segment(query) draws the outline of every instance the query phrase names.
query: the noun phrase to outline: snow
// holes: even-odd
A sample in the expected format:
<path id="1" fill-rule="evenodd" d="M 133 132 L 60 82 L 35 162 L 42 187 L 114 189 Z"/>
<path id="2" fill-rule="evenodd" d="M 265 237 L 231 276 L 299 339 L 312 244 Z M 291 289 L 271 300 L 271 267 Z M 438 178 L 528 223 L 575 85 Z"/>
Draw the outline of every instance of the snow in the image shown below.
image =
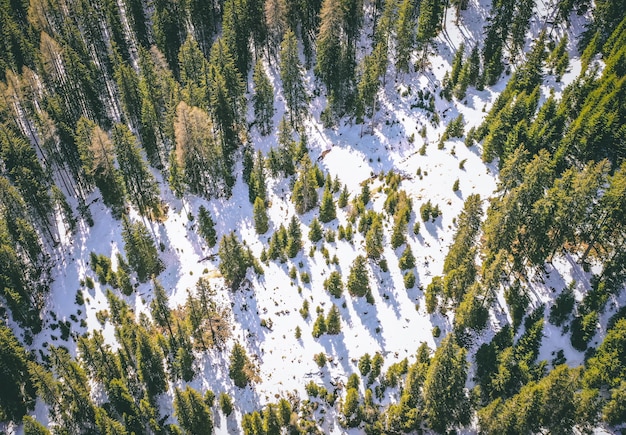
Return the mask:
<path id="1" fill-rule="evenodd" d="M 285 180 L 268 180 L 270 231 L 261 237 L 255 234 L 247 189 L 240 176 L 229 200 L 206 200 L 194 197 L 177 200 L 159 177 L 169 211 L 163 223 L 144 222 L 166 249 L 159 254 L 167 268 L 157 277 L 167 292 L 172 308 L 182 304 L 199 277 L 207 276 L 218 291 L 217 301 L 232 308 L 233 339 L 242 342 L 259 369 L 260 381 L 252 388 L 236 389 L 228 377 L 228 353 L 212 350 L 203 355 L 197 353 L 196 378 L 188 384 L 200 391 L 228 392 L 235 399 L 236 411 L 228 418 L 216 412 L 216 433 L 235 433 L 242 415 L 292 391 L 305 398 L 304 385 L 311 380 L 332 390 L 337 381 L 345 382 L 351 373 L 357 372 L 356 362 L 363 354 L 381 352 L 385 357 L 384 369 L 406 357 L 411 360 L 422 341 L 432 349 L 438 345 L 431 332 L 434 325 L 442 329 L 441 337 L 451 330 L 451 318 L 425 313 L 423 291 L 434 276 L 442 274 L 444 257 L 455 233 L 454 221 L 468 196 L 477 192 L 485 202 L 496 189 L 498 163 L 484 164 L 479 147 L 467 148 L 461 139 L 446 141 L 443 150 L 436 147 L 448 121 L 463 113 L 467 129 L 479 125 L 497 95 L 504 89 L 506 78 L 484 91 L 469 90 L 466 100 L 449 103 L 436 95 L 436 110 L 442 122 L 433 127 L 424 110 L 412 108 L 418 89 L 435 91 L 461 42 L 465 42 L 467 54 L 482 37 L 482 26 L 489 11 L 489 0 L 471 1 L 457 28 L 452 10 L 448 11 L 445 32 L 439 37 L 430 72 L 395 77 L 388 71 L 386 88 L 379 93 L 380 100 L 372 134 L 362 134 L 363 127 L 343 120 L 336 129 L 324 129 L 318 117 L 326 103 L 323 97 L 312 99 L 313 114 L 304 121 L 312 161 L 347 185 L 353 196 L 365 181 L 372 178 L 372 208 L 380 211 L 385 198 L 377 176 L 393 170 L 405 176 L 400 185 L 414 201 L 409 230 L 419 216 L 419 205 L 429 200 L 440 207 L 443 215 L 434 222 L 422 223 L 418 236 L 409 231 L 407 239 L 416 257 L 416 287 L 406 290 L 396 261 L 404 249 L 385 248 L 384 255 L 389 265 L 389 273 L 370 263 L 369 271 L 375 306 L 346 294 L 337 300 L 324 291 L 322 283 L 332 270 L 340 270 L 345 283 L 352 261 L 363 250 L 364 238 L 355 231 L 353 243 L 342 241 L 326 243 L 331 259 L 336 253 L 340 265 L 327 265 L 318 247 L 312 259 L 309 255 L 308 227 L 314 212 L 301 216 L 304 247 L 297 257 L 282 264 L 270 261 L 261 277 L 249 272 L 250 287 L 234 293 L 224 288 L 217 267 L 218 261 L 205 259 L 217 249 L 209 249 L 196 231 L 197 221 L 188 219 L 188 213 L 197 216 L 199 206 L 204 204 L 214 217 L 219 237 L 233 230 L 258 256 L 273 230 L 288 222 L 295 212 Z M 98 283 L 88 263 L 90 251 L 113 257 L 124 252 L 120 226 L 100 200 L 91 206 L 95 224 L 91 229 L 82 225 L 74 236 L 63 241 L 46 310 L 46 329 L 33 340 L 32 349 L 47 345 L 66 345 L 75 356 L 75 343 L 60 341 L 58 331 L 50 330 L 52 312 L 62 321 L 74 314 L 86 321 L 86 329 L 72 322 L 73 334 L 101 329 L 108 344 L 117 346 L 111 323 L 99 324 L 95 313 L 107 309 L 104 286 Z M 546 320 L 552 300 L 574 278 L 578 300 L 589 286 L 589 277 L 570 256 L 557 257 L 551 269 L 531 282 L 533 306 L 546 303 Z M 554 350 L 563 349 L 569 365 L 582 365 L 584 355 L 572 349 L 567 336 L 546 321 L 540 359 L 552 360 Z M 342 333 L 313 338 L 311 332 L 317 306 L 327 313 L 334 302 L 342 315 Z M 152 296 L 150 283 L 139 285 L 131 297 L 121 296 L 138 313 L 147 312 Z M 557 94 L 580 73 L 580 61 L 572 60 L 569 71 L 558 84 L 548 77 L 543 95 L 554 89 Z M 278 70 L 273 66 L 266 68 L 276 91 L 275 128 L 284 113 Z M 276 142 L 275 134 L 263 139 L 254 127 L 251 132 L 254 147 L 266 153 Z M 74 301 L 79 282 L 89 276 L 94 277 L 95 289 L 83 288 L 86 306 L 77 306 Z M 312 279 L 309 285 L 288 277 L 290 267 L 308 272 Z M 502 299 L 492 314 L 493 330 L 507 313 Z M 323 227 L 335 229 L 347 223 L 347 211 L 338 209 L 338 218 Z M 171 390 L 160 400 L 162 415 L 172 415 Z M 332 360 L 321 370 L 312 357 L 322 351 Z M 298 311 L 305 299 L 310 303 L 310 317 L 304 320 Z M 324 428 L 327 433 L 342 433 L 329 417 Z M 35 411 L 39 421 L 47 421 L 45 407 L 39 403 Z M 475 348 L 492 337 L 492 331 L 477 339 Z M 540 16 L 548 12 L 545 2 L 538 1 Z M 391 223 L 385 223 L 385 241 L 391 237 Z M 452 185 L 458 177 L 461 190 L 452 192 Z M 303 331 L 300 340 L 294 337 L 297 326 Z M 271 328 L 260 327 L 261 319 L 271 324 Z M 315 84 L 310 75 L 307 85 L 310 91 Z M 624 305 L 624 295 L 614 303 Z M 426 143 L 426 154 L 417 152 Z M 426 126 L 425 139 L 418 132 Z M 611 312 L 602 315 L 603 325 Z M 185 387 L 179 381 L 171 387 Z M 419 167 L 423 176 L 415 175 Z"/>

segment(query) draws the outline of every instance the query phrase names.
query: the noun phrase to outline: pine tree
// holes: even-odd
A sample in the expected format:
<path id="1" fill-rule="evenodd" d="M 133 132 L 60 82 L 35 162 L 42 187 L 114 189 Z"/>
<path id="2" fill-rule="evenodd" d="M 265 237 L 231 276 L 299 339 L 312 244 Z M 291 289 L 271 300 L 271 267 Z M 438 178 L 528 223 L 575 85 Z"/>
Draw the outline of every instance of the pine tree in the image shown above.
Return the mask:
<path id="1" fill-rule="evenodd" d="M 157 183 L 142 157 L 135 137 L 125 124 L 116 124 L 113 131 L 113 142 L 119 166 L 129 198 L 143 216 L 149 215 L 157 219 L 161 215 L 159 195 L 159 191 Z"/>
<path id="2" fill-rule="evenodd" d="M 411 269 L 416 266 L 415 265 L 415 258 L 412 252 L 410 245 L 409 246 L 408 244 L 399 260 L 399 266 L 401 270 L 406 270 Z"/>
<path id="3" fill-rule="evenodd" d="M 193 388 L 187 386 L 185 390 L 181 391 L 180 389 L 176 388 L 174 396 L 174 412 L 178 420 L 179 425 L 183 430 L 185 434 L 205 434 L 209 435 L 212 433 L 213 423 L 211 415 L 211 410 L 203 400 L 202 396 Z"/>
<path id="4" fill-rule="evenodd" d="M 344 184 L 343 188 L 338 199 L 338 204 L 337 204 L 339 208 L 343 208 L 347 205 L 349 197 L 349 193 L 347 189 L 347 185 Z"/>
<path id="5" fill-rule="evenodd" d="M 378 215 L 373 221 L 366 235 L 365 239 L 367 256 L 372 259 L 377 260 L 381 258 L 384 249 L 383 242 L 383 232 L 381 220 Z"/>
<path id="6" fill-rule="evenodd" d="M 223 236 L 220 242 L 219 251 L 220 262 L 219 267 L 220 272 L 231 289 L 236 290 L 242 283 L 245 278 L 248 268 L 255 266 L 251 252 L 243 247 L 241 243 L 233 232 Z"/>
<path id="7" fill-rule="evenodd" d="M 209 110 L 208 106 L 210 99 L 208 84 L 209 78 L 209 64 L 198 43 L 190 33 L 178 52 L 178 58 L 180 73 L 180 79 L 182 87 L 182 95 L 183 99 L 189 106 L 202 108 L 204 110 Z"/>
<path id="8" fill-rule="evenodd" d="M 302 233 L 300 227 L 300 223 L 297 217 L 294 215 L 291 219 L 287 231 L 288 237 L 286 247 L 286 253 L 289 258 L 294 258 L 301 249 L 303 244 L 302 239 Z"/>
<path id="9" fill-rule="evenodd" d="M 216 237 L 215 224 L 211 215 L 209 211 L 202 205 L 201 205 L 198 212 L 198 232 L 204 239 L 210 248 L 214 247 L 216 243 L 217 238 Z"/>
<path id="10" fill-rule="evenodd" d="M 185 182 L 190 192 L 210 197 L 230 194 L 226 179 L 229 173 L 221 145 L 216 141 L 212 123 L 207 113 L 200 108 L 188 106 L 185 102 L 180 102 L 176 110 L 176 116 L 174 125 L 176 142 L 176 157 L 178 165 L 183 171 Z"/>
<path id="11" fill-rule="evenodd" d="M 331 335 L 338 335 L 341 331 L 341 316 L 337 307 L 334 303 L 330 310 L 326 319 L 326 323 L 327 333 Z"/>
<path id="12" fill-rule="evenodd" d="M 319 217 L 320 221 L 326 223 L 331 221 L 336 218 L 336 211 L 331 189 L 332 187 L 330 182 L 326 182 L 325 185 L 319 212 Z"/>
<path id="13" fill-rule="evenodd" d="M 323 314 L 323 312 L 319 312 L 317 317 L 314 323 L 312 331 L 312 334 L 314 338 L 319 338 L 319 337 L 327 332 L 327 329 L 326 320 Z"/>
<path id="14" fill-rule="evenodd" d="M 399 72 L 409 73 L 410 58 L 413 50 L 415 39 L 414 28 L 415 30 L 415 24 L 413 19 L 414 7 L 412 0 L 403 0 L 400 4 L 398 12 L 398 17 L 396 25 L 396 68 Z"/>
<path id="15" fill-rule="evenodd" d="M 259 197 L 257 197 L 254 203 L 253 210 L 254 219 L 254 223 L 255 229 L 258 234 L 264 234 L 268 231 L 269 227 L 269 220 L 265 206 L 264 201 Z"/>
<path id="16" fill-rule="evenodd" d="M 310 241 L 314 243 L 315 243 L 322 239 L 323 235 L 323 231 L 318 219 L 317 220 L 317 216 L 315 216 L 312 221 L 310 227 L 309 233 L 308 236 Z"/>
<path id="17" fill-rule="evenodd" d="M 140 221 L 132 222 L 124 215 L 122 223 L 123 228 L 122 235 L 125 244 L 124 248 L 129 265 L 135 271 L 140 282 L 144 282 L 153 275 L 157 275 L 163 270 L 163 265 L 159 258 L 155 243 L 144 224 Z"/>
<path id="18" fill-rule="evenodd" d="M 262 152 L 258 149 L 250 176 L 249 189 L 249 199 L 252 204 L 258 196 L 260 198 L 265 202 L 267 202 L 267 193 L 265 169 L 265 161 L 263 157 Z"/>
<path id="19" fill-rule="evenodd" d="M 298 177 L 294 185 L 292 193 L 292 201 L 294 202 L 296 210 L 299 214 L 305 213 L 313 208 L 317 205 L 318 199 L 317 189 L 318 185 L 315 169 L 312 166 L 308 153 L 301 159 L 301 167 L 298 174 Z"/>
<path id="20" fill-rule="evenodd" d="M 283 86 L 283 90 L 287 107 L 289 111 L 290 120 L 291 124 L 294 128 L 301 125 L 301 121 L 306 111 L 306 104 L 307 97 L 303 82 L 303 78 L 302 67 L 298 55 L 297 41 L 295 35 L 292 30 L 288 30 L 285 34 L 281 47 L 280 56 L 280 75 Z"/>
<path id="21" fill-rule="evenodd" d="M 253 105 L 256 125 L 263 136 L 267 135 L 272 131 L 273 125 L 273 116 L 275 111 L 274 104 L 274 89 L 264 69 L 262 62 L 258 61 L 254 67 L 253 80 L 254 93 L 253 98 Z"/>
<path id="22" fill-rule="evenodd" d="M 23 422 L 24 426 L 23 429 L 25 435 L 50 435 L 50 431 L 33 417 L 27 415 L 23 417 Z"/>
<path id="23" fill-rule="evenodd" d="M 359 254 L 355 259 L 351 267 L 347 283 L 348 292 L 353 296 L 363 297 L 364 296 L 371 292 L 368 274 L 366 267 L 366 258 Z"/>
<path id="24" fill-rule="evenodd" d="M 329 277 L 325 279 L 323 284 L 326 291 L 327 291 L 336 298 L 340 298 L 342 294 L 343 290 L 343 284 L 341 276 L 338 271 L 332 271 L 329 276 Z"/>
<path id="25" fill-rule="evenodd" d="M 145 330 L 139 329 L 138 333 L 136 354 L 137 368 L 140 380 L 144 383 L 148 396 L 154 398 L 159 394 L 165 391 L 167 386 L 167 379 L 163 364 L 163 356 L 159 348 Z"/>
<path id="26" fill-rule="evenodd" d="M 229 376 L 237 387 L 244 388 L 252 381 L 251 364 L 244 348 L 240 343 L 236 342 L 232 350 L 230 357 L 229 372 Z"/>
<path id="27" fill-rule="evenodd" d="M 34 386 L 28 371 L 28 355 L 26 351 L 17 340 L 12 331 L 4 325 L 0 325 L 0 368 L 0 381 L 3 387 L 3 393 L 0 398 L 0 418 L 4 421 L 19 421 L 26 414 L 28 410 L 34 406 L 35 393 Z"/>
<path id="28" fill-rule="evenodd" d="M 464 390 L 467 374 L 466 350 L 457 345 L 453 337 L 450 333 L 444 339 L 435 353 L 425 378 L 423 390 L 424 402 L 424 409 L 429 427 L 435 431 L 441 433 L 459 425 L 463 426 L 469 423 L 470 417 L 470 404 Z"/>

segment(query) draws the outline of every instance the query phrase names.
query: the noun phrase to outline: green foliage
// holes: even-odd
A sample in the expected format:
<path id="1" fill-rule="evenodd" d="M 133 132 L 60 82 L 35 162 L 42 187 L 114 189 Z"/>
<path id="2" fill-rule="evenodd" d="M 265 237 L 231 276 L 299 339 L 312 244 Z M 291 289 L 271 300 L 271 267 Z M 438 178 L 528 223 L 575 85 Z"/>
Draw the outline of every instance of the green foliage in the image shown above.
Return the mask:
<path id="1" fill-rule="evenodd" d="M 367 376 L 370 371 L 371 367 L 371 360 L 370 356 L 367 352 L 359 359 L 358 366 L 359 371 L 362 376 Z"/>
<path id="2" fill-rule="evenodd" d="M 404 274 L 403 282 L 404 280 L 404 285 L 406 289 L 410 289 L 414 287 L 415 286 L 416 278 L 414 272 L 411 270 Z"/>
<path id="3" fill-rule="evenodd" d="M 329 276 L 325 279 L 323 284 L 325 290 L 329 292 L 330 294 L 336 298 L 340 298 L 343 292 L 343 284 L 342 280 L 341 275 L 338 271 L 332 271 Z"/>
<path id="4" fill-rule="evenodd" d="M 554 305 L 551 307 L 549 315 L 549 321 L 556 326 L 561 326 L 569 317 L 575 305 L 575 298 L 573 293 L 573 289 L 575 286 L 575 281 L 572 281 L 572 283 L 562 291 L 556 299 Z"/>
<path id="5" fill-rule="evenodd" d="M 311 223 L 308 237 L 311 242 L 315 243 L 322 239 L 323 233 L 323 231 L 319 221 L 316 216 L 314 217 Z"/>
<path id="6" fill-rule="evenodd" d="M 333 304 L 328 314 L 325 322 L 326 326 L 327 333 L 331 335 L 338 335 L 341 331 L 341 316 L 337 306 Z"/>
<path id="7" fill-rule="evenodd" d="M 407 270 L 412 269 L 415 265 L 415 258 L 412 252 L 410 245 L 408 245 L 405 249 L 398 262 L 400 270 Z"/>
<path id="8" fill-rule="evenodd" d="M 152 276 L 156 276 L 162 271 L 164 266 L 159 258 L 156 246 L 154 241 L 145 225 L 140 221 L 132 222 L 125 216 L 122 222 L 123 226 L 122 235 L 125 244 L 124 248 L 129 265 L 135 271 L 140 282 L 144 282 Z"/>
<path id="9" fill-rule="evenodd" d="M 259 196 L 255 200 L 253 207 L 253 213 L 254 223 L 255 229 L 258 234 L 264 234 L 268 231 L 269 227 L 269 220 L 265 206 L 264 202 Z"/>
<path id="10" fill-rule="evenodd" d="M 470 402 L 464 390 L 467 373 L 466 350 L 456 345 L 453 335 L 448 335 L 443 340 L 435 353 L 425 378 L 423 390 L 424 402 L 424 408 L 427 418 L 428 426 L 435 431 L 441 433 L 458 425 L 463 426 L 469 423 L 470 417 Z"/>
<path id="11" fill-rule="evenodd" d="M 298 173 L 298 177 L 294 184 L 291 198 L 294 203 L 296 210 L 300 215 L 314 208 L 318 202 L 318 195 L 316 190 L 318 186 L 315 168 L 312 165 L 309 157 L 305 154 L 300 163 L 300 169 Z"/>
<path id="12" fill-rule="evenodd" d="M 365 257 L 358 255 L 355 259 L 351 267 L 347 283 L 347 288 L 351 296 L 362 297 L 371 292 L 369 284 L 369 279 L 367 270 Z"/>
<path id="13" fill-rule="evenodd" d="M 315 354 L 313 358 L 318 367 L 321 368 L 326 364 L 327 360 L 325 353 L 321 352 L 322 353 Z"/>
<path id="14" fill-rule="evenodd" d="M 18 341 L 11 330 L 4 325 L 0 325 L 0 363 L 2 367 L 0 371 L 0 381 L 2 385 L 3 393 L 0 398 L 0 420 L 5 421 L 19 421 L 34 405 L 35 393 L 34 386 L 28 371 L 28 363 L 29 357 L 26 351 Z"/>
<path id="15" fill-rule="evenodd" d="M 216 237 L 215 224 L 209 211 L 202 205 L 201 205 L 198 212 L 198 231 L 200 235 L 204 238 L 209 247 L 214 247 L 216 243 Z"/>
<path id="16" fill-rule="evenodd" d="M 184 392 L 177 388 L 174 395 L 174 411 L 180 426 L 183 430 L 185 434 L 189 434 L 206 433 L 210 435 L 212 432 L 213 423 L 210 409 L 204 401 L 201 395 L 191 387 L 187 386 Z"/>
<path id="17" fill-rule="evenodd" d="M 252 254 L 249 248 L 242 246 L 234 232 L 230 234 L 224 235 L 220 241 L 219 252 L 220 261 L 219 268 L 220 272 L 231 289 L 235 290 L 239 288 L 245 278 L 248 268 L 254 267 L 256 272 L 260 268 Z"/>
<path id="18" fill-rule="evenodd" d="M 261 134 L 265 136 L 269 134 L 273 127 L 273 116 L 275 111 L 274 104 L 274 91 L 271 83 L 268 78 L 261 61 L 258 61 L 254 67 L 253 80 L 254 94 L 252 98 L 256 124 Z"/>
<path id="19" fill-rule="evenodd" d="M 244 348 L 240 343 L 236 342 L 232 349 L 229 361 L 229 376 L 237 387 L 241 388 L 245 388 L 248 384 L 254 380 L 255 376 L 254 369 L 250 361 Z"/>
<path id="20" fill-rule="evenodd" d="M 433 223 L 435 219 L 441 215 L 441 212 L 438 205 L 433 206 L 430 200 L 420 206 L 420 215 L 423 221 L 425 222 L 432 219 Z"/>
<path id="21" fill-rule="evenodd" d="M 233 404 L 232 399 L 228 394 L 223 392 L 219 396 L 218 401 L 220 409 L 221 409 L 225 416 L 230 416 L 234 408 Z"/>
<path id="22" fill-rule="evenodd" d="M 327 329 L 326 320 L 323 314 L 323 312 L 320 312 L 314 323 L 312 331 L 312 334 L 314 338 L 319 338 L 319 337 L 327 332 Z"/>
<path id="23" fill-rule="evenodd" d="M 324 187 L 324 191 L 322 196 L 322 200 L 320 205 L 319 216 L 320 221 L 326 223 L 331 221 L 336 218 L 336 211 L 330 183 L 326 182 Z"/>

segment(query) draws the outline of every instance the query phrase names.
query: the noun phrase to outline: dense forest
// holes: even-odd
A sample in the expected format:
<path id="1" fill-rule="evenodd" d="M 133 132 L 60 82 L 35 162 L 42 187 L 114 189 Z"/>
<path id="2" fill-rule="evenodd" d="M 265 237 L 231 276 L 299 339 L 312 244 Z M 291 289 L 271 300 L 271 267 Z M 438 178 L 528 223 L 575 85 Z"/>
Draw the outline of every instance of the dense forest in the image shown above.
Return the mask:
<path id="1" fill-rule="evenodd" d="M 0 432 L 31 434 L 212 434 L 350 433 L 385 434 L 462 431 L 499 434 L 621 432 L 626 426 L 626 6 L 625 0 L 0 0 Z M 435 177 L 427 162 L 445 154 L 445 196 L 413 187 Z M 384 309 L 406 317 L 406 330 L 385 331 Z M 389 114 L 401 103 L 419 123 L 415 132 Z M 354 183 L 355 160 L 341 160 L 359 151 L 367 168 Z M 306 363 L 289 359 L 295 347 L 309 348 L 312 356 Z M 411 345 L 403 359 L 392 345 L 391 334 Z M 473 190 L 485 170 L 495 189 Z M 290 387 L 269 382 L 278 374 L 294 378 Z M 553 288 L 555 276 L 568 276 Z"/>

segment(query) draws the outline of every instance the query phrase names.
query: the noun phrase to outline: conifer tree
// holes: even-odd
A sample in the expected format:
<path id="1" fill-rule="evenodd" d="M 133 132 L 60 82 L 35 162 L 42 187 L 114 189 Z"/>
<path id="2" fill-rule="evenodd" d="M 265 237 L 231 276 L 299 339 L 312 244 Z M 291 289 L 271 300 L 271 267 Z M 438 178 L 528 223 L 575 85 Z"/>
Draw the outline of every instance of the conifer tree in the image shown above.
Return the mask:
<path id="1" fill-rule="evenodd" d="M 336 298 L 341 297 L 343 290 L 343 284 L 341 276 L 338 271 L 332 271 L 329 276 L 325 279 L 323 284 L 326 291 L 327 291 Z"/>
<path id="2" fill-rule="evenodd" d="M 442 342 L 435 353 L 425 378 L 423 390 L 424 402 L 424 409 L 429 427 L 437 432 L 442 433 L 453 427 L 463 426 L 469 423 L 470 415 L 470 404 L 464 390 L 467 373 L 466 351 L 456 344 L 453 336 L 449 334 Z"/>
<path id="3" fill-rule="evenodd" d="M 338 335 L 341 331 L 341 316 L 337 306 L 333 304 L 329 312 L 325 322 L 326 323 L 327 333 L 331 335 Z"/>
<path id="4" fill-rule="evenodd" d="M 253 80 L 254 93 L 253 96 L 253 105 L 256 125 L 263 136 L 267 135 L 272 131 L 273 125 L 273 116 L 275 111 L 274 104 L 274 89 L 264 69 L 263 63 L 259 60 L 254 67 Z"/>
<path id="5" fill-rule="evenodd" d="M 410 245 L 409 246 L 408 244 L 399 260 L 399 266 L 401 270 L 406 270 L 411 269 L 416 266 L 415 265 L 415 258 L 412 252 Z"/>
<path id="6" fill-rule="evenodd" d="M 324 316 L 323 312 L 319 312 L 317 317 L 314 323 L 312 331 L 312 334 L 314 338 L 319 338 L 319 337 L 327 332 L 327 329 L 326 320 Z"/>
<path id="7" fill-rule="evenodd" d="M 264 10 L 265 20 L 267 28 L 267 36 L 268 54 L 270 58 L 276 61 L 278 52 L 279 46 L 283 39 L 285 32 L 288 27 L 286 13 L 287 15 L 287 6 L 285 0 L 266 0 L 265 3 Z"/>
<path id="8" fill-rule="evenodd" d="M 322 239 L 323 235 L 323 231 L 319 221 L 315 215 L 311 223 L 309 232 L 308 236 L 310 241 L 314 243 L 315 243 Z"/>
<path id="9" fill-rule="evenodd" d="M 320 221 L 326 223 L 331 221 L 336 218 L 336 211 L 334 201 L 331 190 L 332 186 L 330 182 L 326 182 L 324 187 L 324 191 L 322 196 L 322 200 L 320 205 L 319 216 Z"/>
<path id="10" fill-rule="evenodd" d="M 185 434 L 199 434 L 201 433 L 209 435 L 212 433 L 213 423 L 211 415 L 211 410 L 203 400 L 202 396 L 194 389 L 188 386 L 182 391 L 178 388 L 175 389 L 173 407 L 174 405 L 174 412 L 178 420 L 179 425 L 183 430 Z"/>
<path id="11" fill-rule="evenodd" d="M 138 332 L 136 353 L 137 369 L 140 380 L 144 383 L 148 396 L 152 398 L 165 391 L 167 384 L 167 379 L 163 364 L 163 356 L 159 348 L 145 330 L 141 329 Z"/>
<path id="12" fill-rule="evenodd" d="M 222 35 L 226 44 L 230 49 L 235 60 L 235 65 L 241 76 L 247 76 L 250 67 L 251 55 L 249 45 L 251 25 L 261 17 L 253 17 L 249 15 L 248 4 L 254 0 L 225 0 L 223 4 Z"/>
<path id="13" fill-rule="evenodd" d="M 28 355 L 25 350 L 8 327 L 0 324 L 0 368 L 0 381 L 3 387 L 3 393 L 0 398 L 0 419 L 4 421 L 20 421 L 27 411 L 34 406 L 35 393 L 34 386 L 28 371 Z"/>
<path id="14" fill-rule="evenodd" d="M 339 208 L 343 208 L 347 205 L 349 197 L 349 193 L 347 189 L 347 185 L 344 184 L 343 188 L 338 199 L 338 204 L 337 204 Z"/>
<path id="15" fill-rule="evenodd" d="M 381 258 L 383 251 L 383 232 L 381 220 L 378 215 L 373 221 L 366 235 L 366 240 L 365 238 L 367 256 L 372 259 L 377 260 Z"/>
<path id="16" fill-rule="evenodd" d="M 254 223 L 255 229 L 258 234 L 264 234 L 268 231 L 269 227 L 269 220 L 265 206 L 264 201 L 259 197 L 257 197 L 254 203 L 253 209 Z"/>
<path id="17" fill-rule="evenodd" d="M 210 248 L 214 247 L 216 243 L 216 237 L 215 224 L 211 215 L 209 211 L 202 205 L 201 205 L 198 212 L 198 232 L 204 239 Z"/>
<path id="18" fill-rule="evenodd" d="M 144 224 L 140 221 L 132 222 L 124 215 L 122 222 L 122 236 L 125 244 L 124 248 L 129 265 L 135 271 L 140 282 L 144 282 L 153 275 L 157 275 L 163 270 L 163 264 L 159 258 L 155 243 Z"/>
<path id="19" fill-rule="evenodd" d="M 113 142 L 120 171 L 123 177 L 126 190 L 130 200 L 138 209 L 143 216 L 150 215 L 157 218 L 161 215 L 160 207 L 159 192 L 157 183 L 142 157 L 135 137 L 125 124 L 115 124 L 113 132 Z"/>
<path id="20" fill-rule="evenodd" d="M 286 253 L 289 258 L 294 258 L 301 249 L 303 244 L 302 239 L 302 233 L 300 227 L 300 223 L 297 217 L 294 215 L 291 219 L 287 231 L 288 237 L 286 247 Z"/>
<path id="21" fill-rule="evenodd" d="M 210 99 L 208 83 L 209 79 L 209 64 L 198 43 L 190 33 L 178 52 L 178 58 L 180 73 L 180 79 L 182 87 L 182 95 L 183 99 L 189 106 L 193 106 L 208 110 L 208 106 Z"/>
<path id="22" fill-rule="evenodd" d="M 303 82 L 302 67 L 298 55 L 297 41 L 295 35 L 292 30 L 288 30 L 285 34 L 281 47 L 280 56 L 280 75 L 283 86 L 283 91 L 290 118 L 290 122 L 293 127 L 297 127 L 301 125 L 301 121 L 306 111 L 306 103 L 307 97 Z"/>
<path id="23" fill-rule="evenodd" d="M 237 387 L 244 388 L 252 381 L 253 374 L 251 364 L 244 348 L 240 343 L 236 342 L 232 350 L 230 357 L 229 372 L 229 376 Z"/>
<path id="24" fill-rule="evenodd" d="M 261 198 L 265 202 L 267 202 L 265 166 L 265 160 L 260 150 L 258 150 L 256 156 L 250 176 L 249 187 L 249 201 L 253 204 L 257 197 Z"/>
<path id="25" fill-rule="evenodd" d="M 359 254 L 355 259 L 351 267 L 347 283 L 348 292 L 353 296 L 363 297 L 364 296 L 371 292 L 369 282 L 369 278 L 366 266 L 366 258 Z"/>
<path id="26" fill-rule="evenodd" d="M 413 19 L 414 7 L 412 0 L 403 0 L 400 4 L 398 12 L 398 16 L 396 26 L 396 69 L 401 72 L 409 73 L 410 57 L 414 46 L 415 38 L 415 23 Z"/>
<path id="27" fill-rule="evenodd" d="M 317 189 L 318 185 L 314 167 L 313 169 L 308 153 L 302 159 L 300 163 L 301 165 L 296 182 L 294 184 L 292 195 L 292 200 L 294 203 L 296 210 L 299 214 L 305 213 L 313 208 L 317 205 L 318 199 Z"/>
<path id="28" fill-rule="evenodd" d="M 220 242 L 219 251 L 220 260 L 219 269 L 227 284 L 231 289 L 236 290 L 242 283 L 246 275 L 248 267 L 255 267 L 255 260 L 249 249 L 245 249 L 235 234 L 233 232 L 223 236 Z"/>

